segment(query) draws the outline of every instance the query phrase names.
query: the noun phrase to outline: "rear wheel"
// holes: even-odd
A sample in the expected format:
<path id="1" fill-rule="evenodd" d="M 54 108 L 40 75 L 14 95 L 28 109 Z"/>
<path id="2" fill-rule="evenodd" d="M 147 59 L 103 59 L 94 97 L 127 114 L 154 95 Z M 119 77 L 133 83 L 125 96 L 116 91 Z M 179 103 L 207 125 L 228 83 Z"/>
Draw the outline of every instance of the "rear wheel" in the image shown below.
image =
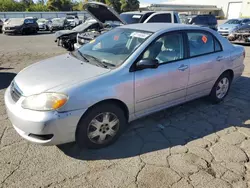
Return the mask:
<path id="1" fill-rule="evenodd" d="M 76 136 L 76 141 L 79 147 L 84 148 L 102 148 L 107 146 L 115 142 L 122 133 L 123 132 L 127 122 L 123 110 L 119 107 L 114 104 L 110 103 L 104 103 L 106 104 L 101 104 L 89 110 L 86 115 L 83 116 L 79 123 L 77 127 Z"/>
<path id="2" fill-rule="evenodd" d="M 232 79 L 229 73 L 225 73 L 221 75 L 214 85 L 209 97 L 212 102 L 217 103 L 218 103 L 224 100 L 225 97 L 227 96 L 231 86 Z"/>

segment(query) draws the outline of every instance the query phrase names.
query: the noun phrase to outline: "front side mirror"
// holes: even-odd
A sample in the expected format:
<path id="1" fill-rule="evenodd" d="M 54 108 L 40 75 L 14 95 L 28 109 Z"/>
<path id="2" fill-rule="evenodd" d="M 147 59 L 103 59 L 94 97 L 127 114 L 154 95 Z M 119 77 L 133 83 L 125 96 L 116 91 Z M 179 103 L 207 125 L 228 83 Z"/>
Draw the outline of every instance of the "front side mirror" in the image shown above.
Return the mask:
<path id="1" fill-rule="evenodd" d="M 158 60 L 154 59 L 156 60 L 148 59 L 144 59 L 140 60 L 137 64 L 136 69 L 139 70 L 150 68 L 153 68 L 154 69 L 158 67 L 159 65 L 159 64 Z"/>

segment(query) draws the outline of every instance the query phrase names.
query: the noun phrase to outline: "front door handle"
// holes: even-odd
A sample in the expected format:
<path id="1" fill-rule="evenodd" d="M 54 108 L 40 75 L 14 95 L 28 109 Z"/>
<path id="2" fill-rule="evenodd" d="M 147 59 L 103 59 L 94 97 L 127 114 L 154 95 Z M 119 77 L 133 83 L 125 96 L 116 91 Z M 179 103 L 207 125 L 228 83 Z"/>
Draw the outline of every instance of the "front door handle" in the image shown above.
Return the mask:
<path id="1" fill-rule="evenodd" d="M 178 69 L 178 70 L 182 71 L 186 71 L 184 70 L 188 69 L 189 66 L 187 65 L 182 64 Z"/>
<path id="2" fill-rule="evenodd" d="M 221 61 L 225 58 L 223 56 L 219 56 L 215 59 L 218 61 Z"/>

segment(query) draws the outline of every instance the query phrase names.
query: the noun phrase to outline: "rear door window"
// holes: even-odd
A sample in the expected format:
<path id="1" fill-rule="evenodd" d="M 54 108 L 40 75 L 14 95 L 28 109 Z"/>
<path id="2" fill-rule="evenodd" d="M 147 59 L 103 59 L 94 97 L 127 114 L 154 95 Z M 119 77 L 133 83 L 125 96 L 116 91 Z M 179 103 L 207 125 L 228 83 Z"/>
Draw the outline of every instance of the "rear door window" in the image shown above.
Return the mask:
<path id="1" fill-rule="evenodd" d="M 196 31 L 198 32 L 188 32 L 187 35 L 188 35 L 189 49 L 190 57 L 193 57 L 207 54 L 211 53 L 215 51 L 214 44 L 214 40 L 212 35 L 208 33 L 204 32 L 200 32 Z"/>
<path id="2" fill-rule="evenodd" d="M 171 23 L 172 22 L 171 19 L 171 14 L 170 13 L 166 13 L 164 14 L 157 14 L 153 16 L 153 17 L 148 20 L 148 23 L 154 22 L 158 22 Z"/>
<path id="3" fill-rule="evenodd" d="M 187 33 L 189 46 L 189 53 L 190 57 L 194 57 L 198 56 L 223 51 L 222 46 L 216 37 L 214 37 L 211 33 L 207 32 L 197 31 L 191 31 Z"/>

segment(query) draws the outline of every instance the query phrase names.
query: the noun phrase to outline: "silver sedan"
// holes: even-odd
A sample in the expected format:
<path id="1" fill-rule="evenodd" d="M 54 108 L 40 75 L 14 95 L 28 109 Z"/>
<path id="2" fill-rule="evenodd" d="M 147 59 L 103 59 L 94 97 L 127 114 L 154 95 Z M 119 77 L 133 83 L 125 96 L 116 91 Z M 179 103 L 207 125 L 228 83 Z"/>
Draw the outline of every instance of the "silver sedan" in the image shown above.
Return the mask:
<path id="1" fill-rule="evenodd" d="M 127 123 L 139 118 L 163 109 L 208 95 L 212 102 L 218 103 L 224 99 L 228 93 L 232 82 L 241 76 L 244 69 L 245 52 L 243 47 L 231 44 L 216 32 L 209 29 L 193 26 L 188 26 L 176 24 L 150 23 L 148 24 L 135 24 L 118 27 L 98 37 L 94 40 L 71 53 L 58 56 L 36 63 L 22 70 L 14 79 L 5 94 L 5 102 L 9 118 L 17 132 L 24 138 L 34 143 L 45 145 L 56 145 L 76 141 L 79 146 L 90 148 L 100 148 L 109 145 L 115 141 L 127 127 Z"/>

